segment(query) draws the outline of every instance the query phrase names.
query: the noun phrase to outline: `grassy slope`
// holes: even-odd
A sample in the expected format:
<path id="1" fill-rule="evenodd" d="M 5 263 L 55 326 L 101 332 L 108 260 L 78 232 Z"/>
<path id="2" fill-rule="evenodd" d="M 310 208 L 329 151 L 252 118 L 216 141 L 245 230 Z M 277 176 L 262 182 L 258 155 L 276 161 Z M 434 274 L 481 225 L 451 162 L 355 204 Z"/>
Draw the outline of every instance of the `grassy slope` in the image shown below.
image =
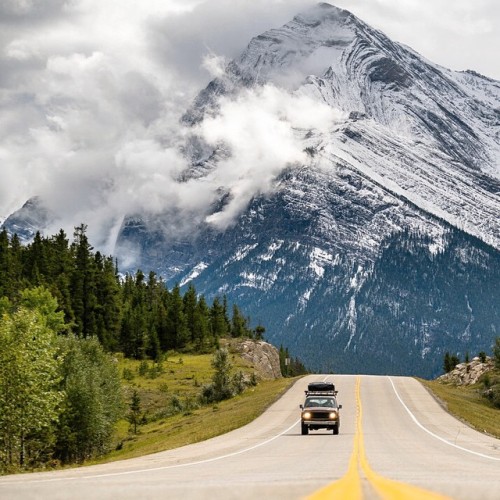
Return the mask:
<path id="1" fill-rule="evenodd" d="M 148 423 L 139 426 L 137 434 L 132 433 L 129 422 L 123 420 L 119 423 L 115 437 L 116 449 L 100 459 L 86 464 L 106 462 L 139 456 L 166 450 L 201 441 L 230 431 L 251 422 L 275 401 L 294 383 L 296 379 L 282 379 L 270 381 L 261 381 L 257 386 L 246 389 L 244 393 L 232 399 L 210 406 L 197 407 L 196 400 L 202 385 L 210 381 L 213 371 L 211 364 L 212 355 L 182 355 L 174 354 L 162 363 L 162 374 L 155 378 L 138 375 L 140 362 L 131 360 L 119 359 L 119 367 L 122 373 L 124 368 L 134 375 L 132 380 L 123 380 L 127 404 L 133 391 L 137 390 L 141 399 L 141 408 L 148 417 Z M 169 407 L 172 397 L 177 397 L 186 408 L 177 415 L 151 418 L 154 414 L 159 415 Z M 233 372 L 241 371 L 252 374 L 254 368 L 235 354 L 232 358 Z"/>
<path id="2" fill-rule="evenodd" d="M 495 408 L 487 399 L 481 396 L 481 392 L 485 389 L 482 384 L 478 384 L 470 386 L 457 386 L 450 384 L 445 384 L 435 381 L 420 380 L 451 414 L 455 416 L 477 430 L 491 435 L 500 438 L 500 410 Z"/>

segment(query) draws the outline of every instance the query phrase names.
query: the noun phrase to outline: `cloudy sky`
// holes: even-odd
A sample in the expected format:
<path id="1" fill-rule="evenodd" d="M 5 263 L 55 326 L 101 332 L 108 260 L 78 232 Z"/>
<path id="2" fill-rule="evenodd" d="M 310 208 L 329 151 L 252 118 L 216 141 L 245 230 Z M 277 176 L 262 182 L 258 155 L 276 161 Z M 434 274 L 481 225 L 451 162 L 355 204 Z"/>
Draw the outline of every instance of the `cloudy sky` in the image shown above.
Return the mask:
<path id="1" fill-rule="evenodd" d="M 97 246 L 112 251 L 112 239 L 124 213 L 143 210 L 160 213 L 167 203 L 181 210 L 200 210 L 213 201 L 213 191 L 219 182 L 242 194 L 225 215 L 232 217 L 255 191 L 265 190 L 274 165 L 300 159 L 301 152 L 295 148 L 291 130 L 299 118 L 294 111 L 313 104 L 302 101 L 285 100 L 271 89 L 249 94 L 236 103 L 228 103 L 218 121 L 200 132 L 214 144 L 225 134 L 242 167 L 237 177 L 228 163 L 204 183 L 180 185 L 174 180 L 187 165 L 177 151 L 184 137 L 177 120 L 199 90 L 217 75 L 224 63 L 240 53 L 252 37 L 270 28 L 281 26 L 315 0 L 86 0 L 0 0 L 0 222 L 32 195 L 40 195 L 62 217 L 57 223 L 71 234 L 73 226 L 86 222 Z M 500 4 L 494 0 L 336 0 L 336 5 L 347 9 L 396 40 L 412 47 L 432 61 L 455 70 L 471 69 L 500 80 L 500 61 L 494 48 L 500 47 Z M 281 157 L 276 158 L 275 145 L 265 142 L 269 130 L 279 139 Z M 261 172 L 254 174 L 256 140 L 258 144 Z M 277 120 L 277 105 L 284 111 L 289 128 L 283 128 L 283 117 Z M 325 118 L 331 111 L 317 108 L 317 115 Z M 266 125 L 256 130 L 256 120 Z M 244 113 L 250 104 L 253 114 Z"/>

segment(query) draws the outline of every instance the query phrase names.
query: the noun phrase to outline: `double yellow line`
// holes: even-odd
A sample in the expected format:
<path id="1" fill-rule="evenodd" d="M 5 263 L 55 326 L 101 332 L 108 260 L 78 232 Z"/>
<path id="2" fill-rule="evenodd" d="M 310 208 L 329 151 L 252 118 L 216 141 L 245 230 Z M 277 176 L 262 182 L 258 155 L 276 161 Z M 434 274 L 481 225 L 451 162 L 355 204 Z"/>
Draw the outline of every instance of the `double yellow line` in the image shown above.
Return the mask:
<path id="1" fill-rule="evenodd" d="M 450 500 L 449 498 L 411 485 L 387 479 L 374 472 L 367 461 L 364 444 L 364 439 L 362 427 L 362 418 L 363 414 L 360 393 L 361 379 L 357 376 L 355 389 L 357 413 L 353 452 L 350 458 L 348 471 L 341 479 L 327 486 L 310 496 L 308 500 L 338 499 L 363 500 L 363 492 L 360 469 L 372 487 L 381 499 L 388 500 Z"/>

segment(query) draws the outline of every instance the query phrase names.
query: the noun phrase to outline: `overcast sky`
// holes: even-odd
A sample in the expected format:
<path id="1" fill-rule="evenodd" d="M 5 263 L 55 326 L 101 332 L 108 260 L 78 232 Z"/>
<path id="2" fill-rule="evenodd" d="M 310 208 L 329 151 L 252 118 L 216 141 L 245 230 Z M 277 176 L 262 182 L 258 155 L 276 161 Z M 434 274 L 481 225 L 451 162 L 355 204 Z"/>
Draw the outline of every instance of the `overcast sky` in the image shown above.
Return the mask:
<path id="1" fill-rule="evenodd" d="M 62 217 L 61 224 L 67 230 L 85 221 L 101 245 L 108 242 L 114 226 L 119 226 L 123 213 L 144 209 L 160 212 L 167 198 L 181 209 L 212 201 L 202 185 L 180 187 L 173 180 L 186 165 L 175 152 L 182 135 L 178 129 L 178 118 L 197 92 L 217 74 L 223 63 L 238 55 L 253 36 L 286 23 L 298 12 L 317 2 L 309 0 L 107 0 L 0 0 L 0 220 L 15 210 L 30 196 L 41 194 Z M 500 46 L 500 3 L 495 0 L 336 0 L 335 5 L 349 10 L 366 22 L 396 40 L 410 46 L 431 61 L 456 70 L 471 69 L 500 80 L 500 59 L 495 49 Z M 240 135 L 262 141 L 263 174 L 277 160 L 270 144 L 265 144 L 265 135 L 252 128 L 256 117 L 245 119 L 238 108 L 250 103 L 256 115 L 274 131 L 283 124 L 273 121 L 272 109 L 277 103 L 290 110 L 313 104 L 286 100 L 268 90 L 247 95 L 238 105 L 229 105 L 217 123 L 212 123 L 213 142 L 220 140 L 220 134 L 238 130 Z M 255 184 L 256 175 L 235 178 L 227 164 L 208 184 L 208 192 L 219 182 L 227 181 L 235 192 L 250 193 L 265 186 Z M 295 151 L 290 130 L 278 129 L 284 161 L 300 160 L 300 151 Z M 235 136 L 232 149 L 241 153 L 240 163 L 252 164 L 249 144 L 238 144 Z M 320 117 L 330 112 L 317 108 Z M 289 114 L 290 127 L 297 117 Z"/>

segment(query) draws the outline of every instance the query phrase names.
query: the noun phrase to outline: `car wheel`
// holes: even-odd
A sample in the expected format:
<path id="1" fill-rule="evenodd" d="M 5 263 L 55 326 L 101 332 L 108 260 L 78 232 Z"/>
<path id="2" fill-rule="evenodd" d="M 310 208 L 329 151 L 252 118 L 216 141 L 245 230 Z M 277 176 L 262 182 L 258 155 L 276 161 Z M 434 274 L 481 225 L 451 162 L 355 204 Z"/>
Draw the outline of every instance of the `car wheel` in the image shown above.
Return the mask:
<path id="1" fill-rule="evenodd" d="M 335 425 L 333 428 L 333 433 L 334 435 L 338 435 L 339 433 L 339 425 Z"/>
<path id="2" fill-rule="evenodd" d="M 307 435 L 308 433 L 308 427 L 306 425 L 302 424 L 301 427 L 301 434 L 303 435 Z"/>

